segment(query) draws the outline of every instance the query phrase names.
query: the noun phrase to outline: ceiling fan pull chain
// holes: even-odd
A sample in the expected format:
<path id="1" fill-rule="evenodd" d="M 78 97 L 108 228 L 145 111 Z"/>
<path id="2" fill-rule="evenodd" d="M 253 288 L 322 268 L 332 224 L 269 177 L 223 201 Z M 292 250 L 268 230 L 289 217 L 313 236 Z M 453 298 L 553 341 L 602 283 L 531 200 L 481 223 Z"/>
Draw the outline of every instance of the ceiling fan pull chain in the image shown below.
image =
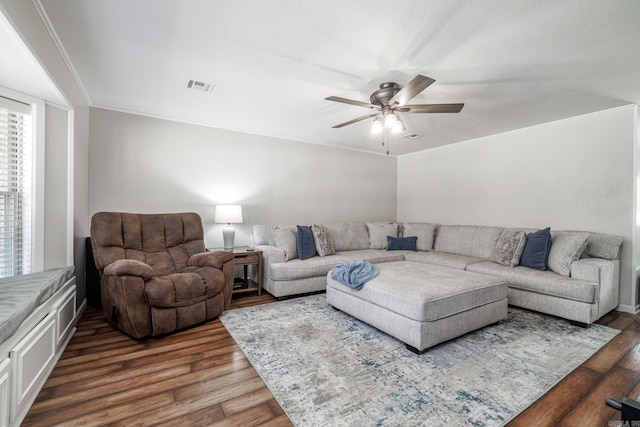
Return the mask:
<path id="1" fill-rule="evenodd" d="M 386 155 L 389 155 L 389 133 L 388 129 L 384 129 L 382 135 L 382 144 L 381 142 L 382 147 L 385 147 L 385 140 L 386 142 Z"/>

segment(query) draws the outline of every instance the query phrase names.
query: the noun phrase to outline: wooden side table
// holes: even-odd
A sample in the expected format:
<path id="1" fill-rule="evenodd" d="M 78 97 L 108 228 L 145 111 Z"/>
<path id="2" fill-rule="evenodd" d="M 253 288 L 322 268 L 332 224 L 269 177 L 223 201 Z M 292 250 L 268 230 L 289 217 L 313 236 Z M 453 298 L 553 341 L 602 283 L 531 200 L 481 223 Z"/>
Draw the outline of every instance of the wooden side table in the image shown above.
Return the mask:
<path id="1" fill-rule="evenodd" d="M 244 277 L 239 280 L 234 278 L 234 288 L 232 294 L 240 294 L 258 291 L 257 292 L 260 297 L 262 290 L 263 262 L 262 251 L 253 249 L 247 246 L 233 247 L 234 262 L 234 266 L 244 266 Z M 248 277 L 248 265 L 255 265 L 257 269 L 257 283 Z M 222 248 L 206 248 L 210 251 L 220 251 L 225 250 Z"/>

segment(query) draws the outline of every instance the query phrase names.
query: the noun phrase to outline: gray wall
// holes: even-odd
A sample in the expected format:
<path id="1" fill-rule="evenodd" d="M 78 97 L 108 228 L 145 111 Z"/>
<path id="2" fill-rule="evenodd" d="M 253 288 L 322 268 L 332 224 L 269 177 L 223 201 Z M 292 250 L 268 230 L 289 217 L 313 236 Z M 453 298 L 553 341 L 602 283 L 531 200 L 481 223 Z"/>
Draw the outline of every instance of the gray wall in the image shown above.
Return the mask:
<path id="1" fill-rule="evenodd" d="M 90 108 L 89 213 L 105 210 L 148 212 L 194 210 L 204 216 L 206 245 L 213 247 L 222 246 L 221 225 L 213 223 L 214 206 L 219 203 L 238 203 L 244 206 L 245 223 L 236 226 L 236 245 L 249 244 L 250 225 L 261 223 L 309 223 L 316 222 L 391 219 L 463 224 L 476 224 L 577 229 L 616 234 L 623 237 L 621 284 L 621 308 L 630 312 L 636 305 L 635 268 L 632 253 L 635 230 L 635 183 L 634 146 L 636 139 L 636 108 L 631 106 L 556 122 L 395 158 L 216 129 L 94 108 Z"/>
<path id="2" fill-rule="evenodd" d="M 427 221 L 451 224 L 469 224 L 577 229 L 619 235 L 624 237 L 621 268 L 621 303 L 627 312 L 636 306 L 635 267 L 632 258 L 633 241 L 636 228 L 634 147 L 636 143 L 636 106 L 628 106 L 439 148 L 400 157 L 398 165 L 398 221 Z"/>
<path id="3" fill-rule="evenodd" d="M 250 227 L 254 224 L 281 223 L 307 224 L 322 221 L 394 220 L 396 216 L 396 190 L 397 158 L 344 149 L 229 131 L 95 108 L 90 108 L 89 209 L 91 214 L 103 210 L 137 212 L 171 212 L 192 210 L 201 214 L 205 227 L 205 243 L 210 247 L 222 246 L 222 224 L 213 224 L 215 205 L 222 203 L 242 204 L 244 211 L 244 223 L 236 225 L 236 245 L 249 244 Z"/>

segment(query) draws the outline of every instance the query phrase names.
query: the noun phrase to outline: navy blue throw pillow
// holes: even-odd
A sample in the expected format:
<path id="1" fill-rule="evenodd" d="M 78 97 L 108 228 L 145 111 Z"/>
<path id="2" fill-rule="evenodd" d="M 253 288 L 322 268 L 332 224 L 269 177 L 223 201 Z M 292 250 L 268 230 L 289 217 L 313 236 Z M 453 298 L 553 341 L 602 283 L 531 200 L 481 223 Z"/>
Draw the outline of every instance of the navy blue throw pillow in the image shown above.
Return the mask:
<path id="1" fill-rule="evenodd" d="M 317 255 L 314 239 L 312 231 L 311 226 L 303 226 L 297 225 L 298 230 L 296 238 L 297 252 L 298 258 L 302 260 L 310 258 Z"/>
<path id="2" fill-rule="evenodd" d="M 550 229 L 548 226 L 547 228 L 537 231 L 528 235 L 522 256 L 521 255 L 520 265 L 543 271 L 546 270 L 548 258 L 551 246 L 551 238 Z"/>
<path id="3" fill-rule="evenodd" d="M 400 237 L 387 236 L 387 251 L 398 250 L 407 250 L 416 251 L 417 237 L 418 236 Z"/>

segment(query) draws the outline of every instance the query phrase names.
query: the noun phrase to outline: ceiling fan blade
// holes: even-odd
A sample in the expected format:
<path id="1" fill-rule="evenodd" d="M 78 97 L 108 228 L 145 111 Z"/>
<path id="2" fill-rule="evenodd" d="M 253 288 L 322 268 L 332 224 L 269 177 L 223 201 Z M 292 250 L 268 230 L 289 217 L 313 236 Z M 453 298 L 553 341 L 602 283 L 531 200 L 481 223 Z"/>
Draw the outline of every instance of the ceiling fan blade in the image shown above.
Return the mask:
<path id="1" fill-rule="evenodd" d="M 378 110 L 382 108 L 379 106 L 364 102 L 348 99 L 334 96 L 331 96 L 324 99 L 326 100 L 343 103 L 368 108 L 376 109 Z"/>
<path id="2" fill-rule="evenodd" d="M 410 81 L 394 96 L 389 100 L 389 105 L 393 107 L 394 106 L 402 106 L 425 89 L 430 85 L 435 82 L 435 80 L 422 75 L 418 75 Z"/>
<path id="3" fill-rule="evenodd" d="M 366 115 L 337 125 L 333 126 L 332 128 L 340 128 L 357 122 L 373 117 L 377 116 L 377 112 L 372 114 Z"/>
<path id="4" fill-rule="evenodd" d="M 464 103 L 453 103 L 451 104 L 431 104 L 409 105 L 404 106 L 397 109 L 398 111 L 406 113 L 457 113 L 461 111 L 464 106 Z"/>

